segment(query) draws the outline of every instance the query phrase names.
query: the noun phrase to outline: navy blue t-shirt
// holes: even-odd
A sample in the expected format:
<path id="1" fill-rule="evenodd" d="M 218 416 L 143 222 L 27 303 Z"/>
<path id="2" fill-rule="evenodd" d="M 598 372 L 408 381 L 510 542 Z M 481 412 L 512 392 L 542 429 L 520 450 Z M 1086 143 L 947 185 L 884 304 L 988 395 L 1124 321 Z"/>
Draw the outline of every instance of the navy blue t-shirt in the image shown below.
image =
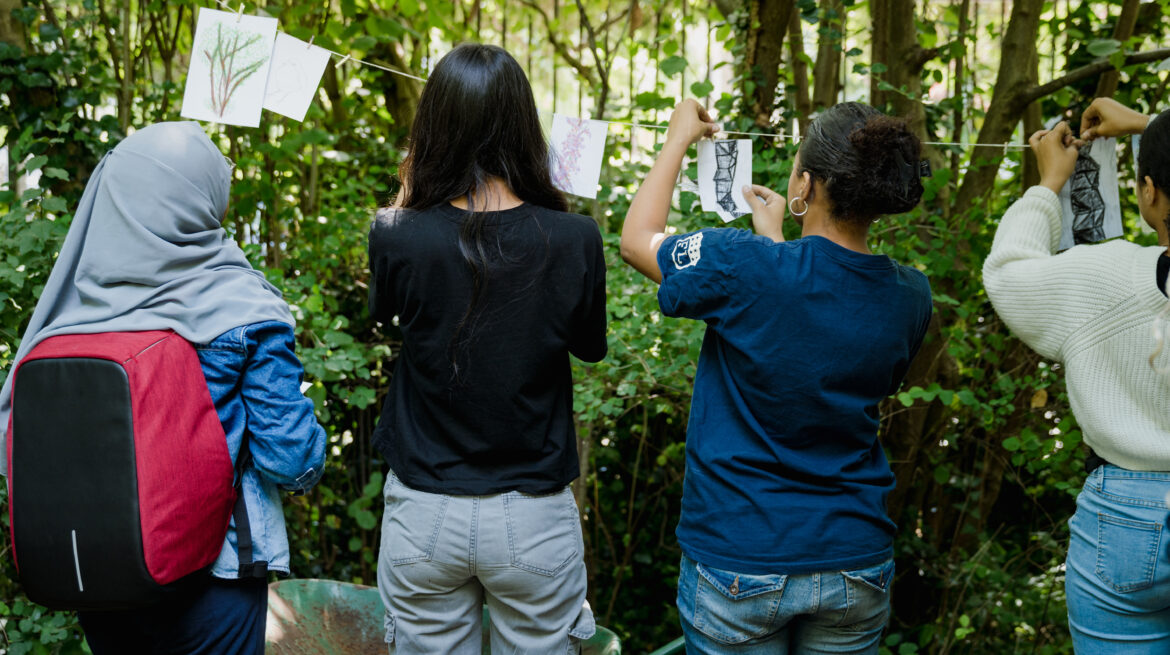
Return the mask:
<path id="1" fill-rule="evenodd" d="M 663 280 L 657 297 L 664 315 L 704 320 L 708 325 L 697 367 L 687 435 L 685 481 L 678 537 L 685 555 L 700 563 L 745 574 L 792 574 L 861 568 L 890 558 L 895 525 L 886 514 L 886 498 L 895 480 L 877 437 L 880 402 L 897 389 L 924 336 L 933 308 L 927 277 L 882 255 L 863 255 L 816 236 L 780 243 L 747 231 L 724 228 L 668 237 L 657 252 Z"/>

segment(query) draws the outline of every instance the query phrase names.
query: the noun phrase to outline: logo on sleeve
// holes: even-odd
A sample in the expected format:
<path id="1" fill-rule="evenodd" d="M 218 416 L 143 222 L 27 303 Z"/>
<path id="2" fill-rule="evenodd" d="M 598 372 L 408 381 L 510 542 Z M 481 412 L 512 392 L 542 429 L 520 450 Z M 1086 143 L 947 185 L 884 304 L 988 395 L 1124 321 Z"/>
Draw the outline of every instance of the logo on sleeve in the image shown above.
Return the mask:
<path id="1" fill-rule="evenodd" d="M 672 258 L 677 269 L 683 269 L 687 267 L 696 265 L 701 257 L 700 248 L 703 236 L 703 233 L 696 233 L 676 241 Z"/>

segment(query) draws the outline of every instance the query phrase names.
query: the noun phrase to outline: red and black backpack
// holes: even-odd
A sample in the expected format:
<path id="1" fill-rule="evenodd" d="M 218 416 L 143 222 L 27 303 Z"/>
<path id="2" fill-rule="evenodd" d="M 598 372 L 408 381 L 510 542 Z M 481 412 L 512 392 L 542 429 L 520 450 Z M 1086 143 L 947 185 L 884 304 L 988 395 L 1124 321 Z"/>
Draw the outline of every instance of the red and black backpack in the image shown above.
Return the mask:
<path id="1" fill-rule="evenodd" d="M 8 444 L 9 508 L 13 551 L 22 586 L 32 601 L 57 609 L 105 610 L 138 607 L 153 602 L 189 576 L 210 566 L 219 554 L 239 493 L 240 465 L 234 468 L 195 348 L 170 330 L 54 336 L 38 344 L 15 368 Z M 241 562 L 250 561 L 250 539 L 241 544 Z M 236 514 L 245 521 L 240 540 L 246 537 L 246 515 L 239 506 Z M 242 466 L 248 446 L 244 443 L 239 459 Z"/>

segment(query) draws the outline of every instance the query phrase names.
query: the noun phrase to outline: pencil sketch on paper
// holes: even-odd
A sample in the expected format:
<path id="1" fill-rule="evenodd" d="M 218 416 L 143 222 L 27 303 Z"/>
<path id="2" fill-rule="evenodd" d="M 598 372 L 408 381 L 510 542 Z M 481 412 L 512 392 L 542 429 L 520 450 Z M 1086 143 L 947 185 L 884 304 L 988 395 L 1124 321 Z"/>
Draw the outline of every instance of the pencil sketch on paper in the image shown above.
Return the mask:
<path id="1" fill-rule="evenodd" d="M 751 185 L 751 140 L 705 140 L 698 143 L 698 182 L 700 199 L 703 210 L 716 212 L 725 223 L 750 212 L 750 207 L 740 191 L 744 185 Z"/>
<path id="2" fill-rule="evenodd" d="M 299 121 L 303 120 L 314 97 L 331 53 L 282 32 L 277 34 L 273 50 L 264 103 L 264 108 Z"/>
<path id="3" fill-rule="evenodd" d="M 1062 233 L 1059 249 L 1063 250 L 1084 243 L 1093 243 L 1120 236 L 1123 232 L 1120 209 L 1118 181 L 1116 139 L 1096 139 L 1080 149 L 1073 173 L 1060 194 L 1062 209 Z"/>
<path id="4" fill-rule="evenodd" d="M 182 116 L 223 123 L 251 126 L 258 126 L 271 62 L 271 56 L 276 35 L 277 19 L 254 16 L 244 16 L 205 8 L 200 10 L 184 94 Z"/>
<path id="5" fill-rule="evenodd" d="M 596 198 L 608 127 L 607 122 L 554 114 L 550 138 L 551 171 L 554 184 L 563 191 L 586 198 Z"/>

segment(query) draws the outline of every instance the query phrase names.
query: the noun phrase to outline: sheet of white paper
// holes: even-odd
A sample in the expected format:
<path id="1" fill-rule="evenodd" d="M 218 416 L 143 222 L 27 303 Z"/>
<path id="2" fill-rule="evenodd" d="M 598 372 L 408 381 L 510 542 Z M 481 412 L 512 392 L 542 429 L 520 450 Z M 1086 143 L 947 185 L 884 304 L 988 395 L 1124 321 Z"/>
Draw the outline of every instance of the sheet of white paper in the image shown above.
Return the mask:
<path id="1" fill-rule="evenodd" d="M 9 182 L 9 153 L 7 145 L 0 147 L 0 186 L 6 186 Z"/>
<path id="2" fill-rule="evenodd" d="M 317 88 L 330 57 L 330 52 L 279 31 L 276 37 L 267 84 L 263 108 L 302 122 L 316 94 Z"/>
<path id="3" fill-rule="evenodd" d="M 716 212 L 725 223 L 752 212 L 742 192 L 742 187 L 751 184 L 752 161 L 751 152 L 751 139 L 737 140 L 703 140 L 698 143 L 697 157 L 699 194 L 703 211 Z"/>
<path id="4" fill-rule="evenodd" d="M 1117 140 L 1113 138 L 1098 139 L 1081 149 L 1073 175 L 1062 189 L 1060 195 L 1062 210 L 1062 233 L 1059 249 L 1063 250 L 1083 243 L 1093 243 L 1123 235 L 1123 229 L 1120 209 L 1118 173 Z"/>
<path id="5" fill-rule="evenodd" d="M 183 117 L 220 123 L 254 127 L 259 126 L 278 20 L 271 18 L 244 15 L 200 8 L 181 112 Z"/>
<path id="6" fill-rule="evenodd" d="M 587 198 L 596 198 L 608 128 L 607 122 L 554 114 L 550 134 L 550 151 L 553 182 L 561 190 L 571 194 Z"/>

